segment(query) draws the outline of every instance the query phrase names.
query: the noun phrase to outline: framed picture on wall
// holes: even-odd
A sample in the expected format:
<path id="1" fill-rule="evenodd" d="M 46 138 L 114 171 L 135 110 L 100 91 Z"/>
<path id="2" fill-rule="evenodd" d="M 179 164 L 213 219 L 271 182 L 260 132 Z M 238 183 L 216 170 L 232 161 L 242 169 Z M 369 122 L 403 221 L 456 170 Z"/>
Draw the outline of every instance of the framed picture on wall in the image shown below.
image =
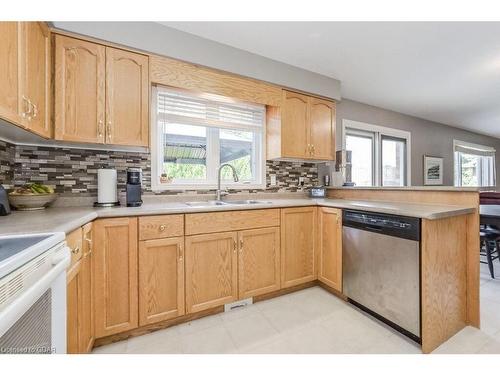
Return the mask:
<path id="1" fill-rule="evenodd" d="M 424 169 L 423 167 L 424 175 L 424 185 L 443 185 L 443 157 L 436 157 L 432 156 L 424 155 Z"/>

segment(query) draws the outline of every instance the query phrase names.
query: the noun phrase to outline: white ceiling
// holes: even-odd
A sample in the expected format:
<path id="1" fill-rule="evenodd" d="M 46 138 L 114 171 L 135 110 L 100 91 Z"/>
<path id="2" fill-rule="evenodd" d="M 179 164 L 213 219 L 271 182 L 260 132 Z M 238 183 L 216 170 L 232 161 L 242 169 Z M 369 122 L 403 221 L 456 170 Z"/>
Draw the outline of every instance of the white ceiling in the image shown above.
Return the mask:
<path id="1" fill-rule="evenodd" d="M 341 80 L 342 84 L 342 97 L 426 119 L 491 135 L 500 138 L 500 22 L 490 23 L 438 22 L 434 23 L 344 22 L 162 22 L 164 25 Z"/>

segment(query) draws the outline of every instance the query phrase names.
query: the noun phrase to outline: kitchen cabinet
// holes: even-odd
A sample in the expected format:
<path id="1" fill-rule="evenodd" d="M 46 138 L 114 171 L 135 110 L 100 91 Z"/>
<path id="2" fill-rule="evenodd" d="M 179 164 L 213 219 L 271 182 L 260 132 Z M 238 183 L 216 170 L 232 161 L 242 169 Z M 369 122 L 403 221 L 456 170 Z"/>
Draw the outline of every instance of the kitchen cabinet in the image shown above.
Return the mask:
<path id="1" fill-rule="evenodd" d="M 93 281 L 92 258 L 92 223 L 88 223 L 84 227 L 74 231 L 67 236 L 67 243 L 70 248 L 75 248 L 75 242 L 81 247 L 80 256 L 71 267 L 67 274 L 67 349 L 68 353 L 87 353 L 91 351 L 94 343 L 94 323 L 93 300 Z"/>
<path id="2" fill-rule="evenodd" d="M 335 102 L 289 91 L 283 89 L 282 107 L 268 107 L 267 114 L 267 155 L 269 159 L 291 159 L 314 160 L 333 160 L 335 144 Z"/>
<path id="3" fill-rule="evenodd" d="M 318 209 L 318 261 L 318 280 L 341 293 L 342 291 L 342 211 L 339 209 L 322 207 Z"/>
<path id="4" fill-rule="evenodd" d="M 149 61 L 147 56 L 61 35 L 55 35 L 55 139 L 75 142 L 98 143 L 137 146 L 149 146 Z"/>
<path id="5" fill-rule="evenodd" d="M 50 123 L 50 87 L 51 75 L 50 32 L 47 25 L 43 22 L 0 22 L 0 70 L 1 74 L 0 91 L 0 117 L 6 120 L 48 139 L 52 134 Z"/>
<path id="6" fill-rule="evenodd" d="M 129 330 L 138 327 L 138 251 L 137 218 L 124 217 L 120 218 L 100 219 L 94 222 L 93 233 L 94 279 L 95 307 L 95 337 L 98 338 Z"/>
<path id="7" fill-rule="evenodd" d="M 118 145 L 149 146 L 149 134 L 148 130 L 149 124 L 149 69 L 147 56 L 110 47 L 106 47 L 106 143 Z"/>
<path id="8" fill-rule="evenodd" d="M 317 275 L 315 261 L 315 236 L 317 216 L 315 207 L 301 207 L 299 208 L 286 208 L 281 210 L 281 288 L 289 287 L 315 280 Z"/>
<path id="9" fill-rule="evenodd" d="M 92 224 L 91 222 L 82 227 L 83 241 L 83 256 L 81 262 L 80 279 L 81 277 L 81 319 L 79 319 L 80 325 L 79 330 L 80 334 L 79 341 L 79 349 L 81 353 L 87 353 L 92 350 L 94 341 L 94 304 L 93 259 Z"/>
<path id="10" fill-rule="evenodd" d="M 238 299 L 237 236 L 237 232 L 225 232 L 221 233 L 189 236 L 185 240 L 185 254 L 186 288 L 185 294 L 186 302 L 186 313 L 192 313 L 233 302 Z"/>
<path id="11" fill-rule="evenodd" d="M 273 228 L 252 229 L 238 232 L 238 244 L 239 248 L 238 255 L 238 295 L 239 299 L 243 299 L 275 291 L 280 289 L 280 227 L 271 227 Z"/>
<path id="12" fill-rule="evenodd" d="M 170 238 L 140 241 L 139 248 L 139 258 L 138 262 L 139 272 L 139 324 L 144 325 L 161 321 L 184 315 L 184 237 Z"/>

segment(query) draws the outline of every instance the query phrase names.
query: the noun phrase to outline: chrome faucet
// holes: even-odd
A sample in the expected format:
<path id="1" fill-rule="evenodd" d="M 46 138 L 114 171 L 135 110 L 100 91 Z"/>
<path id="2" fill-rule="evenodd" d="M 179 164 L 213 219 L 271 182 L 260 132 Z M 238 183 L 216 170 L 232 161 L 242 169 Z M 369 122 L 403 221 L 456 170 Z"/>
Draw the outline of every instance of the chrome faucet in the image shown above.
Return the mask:
<path id="1" fill-rule="evenodd" d="M 224 196 L 228 194 L 228 192 L 226 191 L 222 191 L 221 188 L 221 172 L 223 168 L 227 166 L 231 168 L 232 169 L 233 177 L 234 182 L 238 182 L 239 180 L 237 173 L 235 169 L 232 165 L 226 163 L 219 165 L 218 172 L 218 180 L 217 184 L 216 197 L 215 196 L 216 201 L 220 201 L 223 195 Z"/>

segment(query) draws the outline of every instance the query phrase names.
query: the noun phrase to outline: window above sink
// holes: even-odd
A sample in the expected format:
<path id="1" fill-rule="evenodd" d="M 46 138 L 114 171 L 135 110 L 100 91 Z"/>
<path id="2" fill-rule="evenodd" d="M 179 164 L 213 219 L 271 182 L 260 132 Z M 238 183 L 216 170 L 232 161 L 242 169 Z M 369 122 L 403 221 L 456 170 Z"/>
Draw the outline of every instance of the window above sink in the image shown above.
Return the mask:
<path id="1" fill-rule="evenodd" d="M 198 190 L 215 189 L 217 185 L 217 170 L 220 164 L 228 163 L 235 167 L 239 178 L 239 182 L 234 182 L 229 169 L 223 170 L 222 179 L 223 187 L 235 189 L 265 188 L 265 149 L 263 140 L 265 133 L 265 106 L 237 101 L 221 96 L 195 93 L 185 90 L 156 86 L 153 91 L 153 111 L 151 152 L 152 160 L 152 190 Z"/>

